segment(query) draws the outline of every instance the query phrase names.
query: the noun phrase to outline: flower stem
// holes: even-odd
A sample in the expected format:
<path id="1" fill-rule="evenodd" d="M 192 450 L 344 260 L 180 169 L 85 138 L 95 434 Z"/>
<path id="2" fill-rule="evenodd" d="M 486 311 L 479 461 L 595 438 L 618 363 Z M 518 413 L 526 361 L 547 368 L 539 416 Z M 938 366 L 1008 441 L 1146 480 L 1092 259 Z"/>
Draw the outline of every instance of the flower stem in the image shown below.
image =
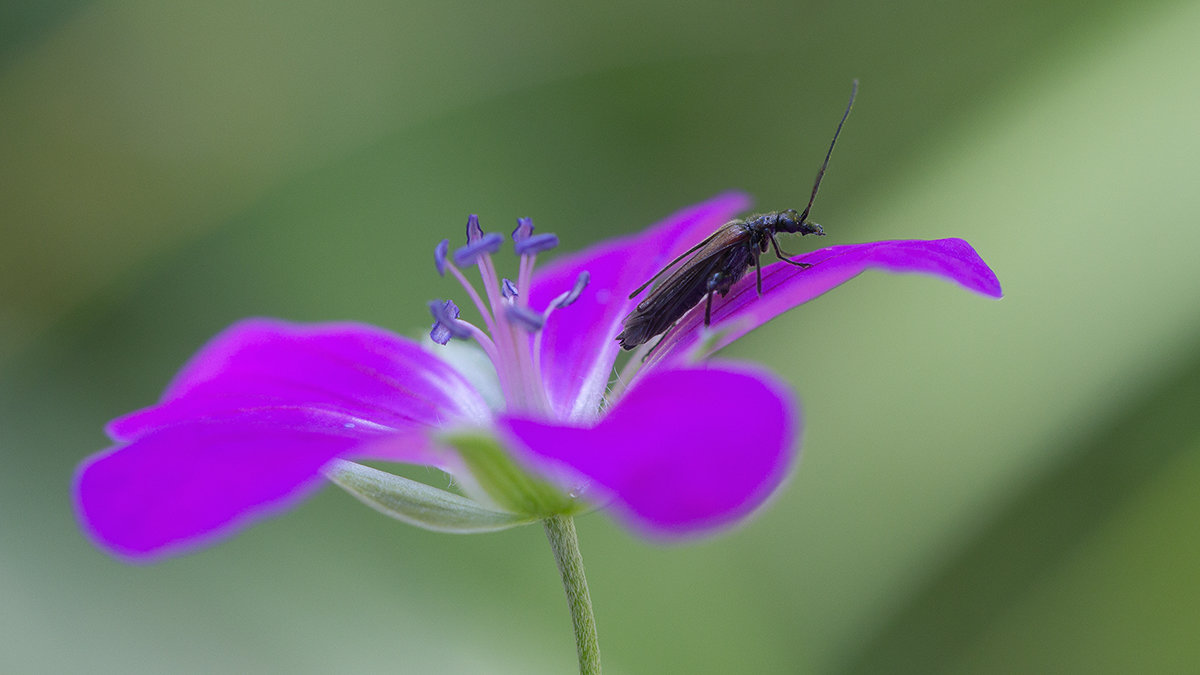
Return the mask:
<path id="1" fill-rule="evenodd" d="M 576 531 L 572 518 L 568 516 L 553 516 L 543 521 L 560 573 L 567 597 L 574 630 L 581 675 L 599 675 L 601 671 L 599 650 L 595 622 Z"/>

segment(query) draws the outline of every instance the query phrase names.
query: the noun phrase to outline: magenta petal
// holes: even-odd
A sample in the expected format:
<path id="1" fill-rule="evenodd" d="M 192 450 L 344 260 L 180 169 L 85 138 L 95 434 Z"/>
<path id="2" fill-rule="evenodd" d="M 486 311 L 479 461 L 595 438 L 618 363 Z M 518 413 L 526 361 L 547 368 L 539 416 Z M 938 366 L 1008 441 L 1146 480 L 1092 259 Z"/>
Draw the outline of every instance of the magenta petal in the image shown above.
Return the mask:
<path id="1" fill-rule="evenodd" d="M 705 345 L 705 354 L 712 353 L 780 314 L 823 294 L 868 269 L 875 268 L 897 273 L 920 273 L 940 277 L 977 293 L 996 298 L 1003 296 L 1000 285 L 994 273 L 966 241 L 952 238 L 937 240 L 898 240 L 828 247 L 792 259 L 814 265 L 806 270 L 779 260 L 762 269 L 762 297 L 757 296 L 753 269 L 735 285 L 725 298 L 714 298 L 712 317 L 713 339 Z M 702 303 L 700 309 L 690 312 L 670 331 L 661 346 L 654 351 L 646 364 L 670 362 L 685 355 L 692 358 L 691 350 L 704 338 Z"/>
<path id="2" fill-rule="evenodd" d="M 370 458 L 441 466 L 453 458 L 434 452 L 428 437 L 432 429 L 454 424 L 489 424 L 491 413 L 482 399 L 457 371 L 416 344 L 375 327 L 353 324 L 300 325 L 255 318 L 235 324 L 206 345 L 176 377 L 159 404 L 112 421 L 108 433 L 121 444 L 91 457 L 80 467 L 76 479 L 76 508 L 82 523 L 99 545 L 126 558 L 149 560 L 203 544 L 293 503 L 319 485 L 321 468 L 335 458 Z"/>
<path id="3" fill-rule="evenodd" d="M 613 500 L 612 507 L 634 528 L 654 538 L 696 535 L 735 524 L 763 503 L 781 483 L 797 450 L 798 408 L 784 385 L 768 373 L 754 368 L 724 364 L 704 368 L 650 372 L 594 428 L 563 426 L 534 419 L 506 418 L 500 425 L 512 435 L 517 453 L 530 467 L 570 491 L 584 486 L 584 496 L 592 501 Z"/>
<path id="4" fill-rule="evenodd" d="M 749 198 L 739 193 L 727 193 L 676 213 L 640 234 L 610 241 L 556 261 L 538 270 L 532 292 L 531 306 L 540 310 L 546 307 L 554 297 L 571 289 L 580 271 L 590 272 L 590 285 L 575 303 L 554 313 L 543 330 L 542 367 L 547 376 L 547 389 L 555 414 L 564 419 L 585 419 L 595 414 L 619 349 L 615 339 L 620 323 L 635 303 L 626 296 L 679 254 L 711 233 L 749 205 Z"/>
<path id="5" fill-rule="evenodd" d="M 100 547 L 133 561 L 149 561 L 204 545 L 250 523 L 287 508 L 320 485 L 319 470 L 335 457 L 358 455 L 354 450 L 380 443 L 391 444 L 405 441 L 374 424 L 341 414 L 309 409 L 277 408 L 236 413 L 159 428 L 129 444 L 98 453 L 82 463 L 75 480 L 75 509 L 86 530 Z M 409 454 L 427 452 L 425 439 L 409 432 Z"/>
<path id="6" fill-rule="evenodd" d="M 303 325 L 268 319 L 248 319 L 231 326 L 204 346 L 175 377 L 159 404 L 112 421 L 107 430 L 115 440 L 131 440 L 156 428 L 220 413 L 265 406 L 305 406 L 340 412 L 394 428 L 439 424 L 455 420 L 485 422 L 491 415 L 486 403 L 458 372 L 414 342 L 368 325 L 345 323 Z"/>

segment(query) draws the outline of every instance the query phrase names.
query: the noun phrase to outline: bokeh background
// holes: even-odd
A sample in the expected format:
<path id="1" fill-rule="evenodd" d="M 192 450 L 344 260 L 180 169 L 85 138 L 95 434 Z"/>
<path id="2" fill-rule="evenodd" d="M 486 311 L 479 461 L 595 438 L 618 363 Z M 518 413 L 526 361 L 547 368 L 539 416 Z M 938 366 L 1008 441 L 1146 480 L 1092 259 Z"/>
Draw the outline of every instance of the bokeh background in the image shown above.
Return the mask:
<path id="1" fill-rule="evenodd" d="M 432 244 L 459 234 L 469 211 L 497 230 L 526 215 L 574 249 L 639 228 L 727 188 L 748 190 L 764 210 L 801 206 L 855 76 L 862 88 L 813 212 L 834 244 L 893 238 L 964 236 L 999 273 L 1007 298 L 990 302 L 934 280 L 870 274 L 760 329 L 726 355 L 766 362 L 794 385 L 805 405 L 804 459 L 786 489 L 745 528 L 701 543 L 663 547 L 633 537 L 596 512 L 578 520 L 608 673 L 1188 672 L 1200 667 L 1200 226 L 1200 3 L 1164 1 L 660 2 L 210 2 L 58 1 L 3 4 L 0 37 L 0 672 L 392 672 L 567 673 L 576 665 L 565 601 L 540 527 L 469 537 L 430 534 L 387 520 L 334 489 L 217 547 L 150 567 L 126 567 L 92 548 L 77 531 L 67 495 L 74 464 L 105 445 L 104 421 L 153 401 L 183 360 L 223 326 L 250 314 L 301 320 L 358 319 L 416 336 L 428 323 L 425 301 L 457 292 L 431 268 Z M 690 419 L 663 423 L 698 424 L 722 411 L 719 399 Z"/>

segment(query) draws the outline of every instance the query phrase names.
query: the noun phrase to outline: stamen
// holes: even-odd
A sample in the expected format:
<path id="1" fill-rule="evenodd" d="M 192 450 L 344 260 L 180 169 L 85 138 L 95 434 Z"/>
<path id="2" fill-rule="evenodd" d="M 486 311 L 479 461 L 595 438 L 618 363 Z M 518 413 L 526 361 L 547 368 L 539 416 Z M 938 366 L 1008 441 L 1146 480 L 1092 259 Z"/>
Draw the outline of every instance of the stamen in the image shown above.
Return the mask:
<path id="1" fill-rule="evenodd" d="M 531 236 L 534 230 L 534 227 L 531 218 L 518 218 L 518 227 L 512 231 L 512 238 L 514 243 L 518 244 Z"/>
<path id="2" fill-rule="evenodd" d="M 445 327 L 442 323 L 435 321 L 431 329 L 429 336 L 432 341 L 440 345 L 447 345 L 453 336 L 449 328 Z"/>
<path id="3" fill-rule="evenodd" d="M 448 251 L 449 243 L 449 239 L 443 239 L 435 248 L 435 266 L 440 276 L 445 276 L 446 264 L 446 256 Z"/>
<path id="4" fill-rule="evenodd" d="M 468 221 L 466 228 L 466 235 L 468 244 L 476 242 L 483 236 L 483 232 L 479 224 L 479 219 L 477 214 L 469 214 Z"/>
<path id="5" fill-rule="evenodd" d="M 544 318 L 542 314 L 523 306 L 514 304 L 509 306 L 505 310 L 506 316 L 510 319 L 526 328 L 532 332 L 540 331 L 544 324 Z"/>
<path id="6" fill-rule="evenodd" d="M 430 337 L 434 342 L 444 345 L 448 343 L 451 338 L 466 339 L 472 335 L 469 328 L 461 324 L 458 320 L 460 309 L 450 300 L 442 301 L 434 300 L 427 303 L 435 321 L 431 329 Z"/>
<path id="7" fill-rule="evenodd" d="M 553 248 L 557 246 L 559 242 L 557 236 L 551 233 L 542 233 L 544 234 L 531 235 L 523 239 L 516 242 L 514 247 L 517 254 L 522 256 L 539 253 Z"/>
<path id="8" fill-rule="evenodd" d="M 503 237 L 497 233 L 480 234 L 477 239 L 454 251 L 453 258 L 456 265 L 460 267 L 465 267 L 475 263 L 482 256 L 497 252 L 502 245 Z"/>
<path id="9" fill-rule="evenodd" d="M 446 267 L 458 281 L 479 311 L 489 332 L 494 333 L 496 328 L 492 315 L 475 289 L 456 266 L 448 262 Z"/>
<path id="10" fill-rule="evenodd" d="M 450 272 L 461 284 L 479 310 L 488 332 L 459 318 L 459 309 L 450 301 L 435 301 L 428 305 L 435 321 L 430 333 L 431 339 L 444 345 L 451 339 L 475 339 L 492 362 L 509 404 L 515 409 L 546 410 L 550 407 L 541 370 L 540 351 L 544 327 L 553 311 L 576 302 L 589 282 L 587 272 L 578 275 L 574 288 L 552 300 L 543 313 L 535 311 L 528 306 L 533 269 L 538 253 L 554 248 L 560 242 L 555 234 L 534 234 L 533 220 L 521 217 L 511 235 L 519 258 L 518 274 L 512 279 L 502 278 L 496 272 L 492 255 L 502 247 L 503 237 L 497 233 L 485 233 L 480 226 L 478 216 L 472 215 L 467 218 L 467 244 L 452 251 L 448 240 L 435 246 L 435 265 L 440 275 Z M 478 267 L 483 287 L 480 294 L 464 277 L 463 270 L 470 264 Z"/>
<path id="11" fill-rule="evenodd" d="M 588 284 L 590 279 L 590 273 L 585 270 L 580 272 L 572 290 L 560 296 L 553 303 L 555 308 L 564 308 L 576 302 Z"/>

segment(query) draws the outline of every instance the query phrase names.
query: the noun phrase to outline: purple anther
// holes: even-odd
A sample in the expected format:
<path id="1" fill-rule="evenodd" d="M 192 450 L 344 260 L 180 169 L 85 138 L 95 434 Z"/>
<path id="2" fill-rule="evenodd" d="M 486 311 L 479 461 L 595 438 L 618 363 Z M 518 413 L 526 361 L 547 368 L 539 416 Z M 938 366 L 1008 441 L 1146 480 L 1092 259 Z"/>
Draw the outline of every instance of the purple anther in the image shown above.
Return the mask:
<path id="1" fill-rule="evenodd" d="M 544 323 L 544 318 L 542 314 L 523 306 L 514 304 L 506 307 L 505 311 L 507 318 L 521 325 L 530 331 L 535 332 L 541 329 Z"/>
<path id="2" fill-rule="evenodd" d="M 534 254 L 551 249 L 557 246 L 559 242 L 557 236 L 551 233 L 544 233 L 530 236 L 526 238 L 516 242 L 514 248 L 519 256 Z"/>
<path id="3" fill-rule="evenodd" d="M 480 256 L 497 252 L 503 243 L 503 237 L 498 233 L 486 233 L 475 241 L 454 251 L 453 255 L 454 263 L 461 268 L 474 264 Z"/>
<path id="4" fill-rule="evenodd" d="M 518 296 L 518 290 L 515 284 L 507 278 L 502 278 L 502 287 L 501 289 L 503 297 L 508 298 L 513 298 Z"/>
<path id="5" fill-rule="evenodd" d="M 483 236 L 483 232 L 479 224 L 479 217 L 475 214 L 469 214 L 468 221 L 466 228 L 467 243 L 470 244 L 476 242 Z"/>
<path id="6" fill-rule="evenodd" d="M 440 277 L 445 275 L 446 256 L 448 251 L 449 243 L 449 239 L 443 239 L 435 248 L 435 265 Z"/>
<path id="7" fill-rule="evenodd" d="M 573 288 L 563 299 L 556 303 L 556 308 L 563 308 L 572 304 L 578 299 L 590 280 L 590 275 L 588 271 L 584 270 L 579 273 Z"/>
<path id="8" fill-rule="evenodd" d="M 428 303 L 431 314 L 435 320 L 430 333 L 430 339 L 437 343 L 444 345 L 448 343 L 451 338 L 465 339 L 470 337 L 470 331 L 457 321 L 460 311 L 453 301 L 449 300 L 443 301 L 433 300 Z"/>
<path id="9" fill-rule="evenodd" d="M 512 231 L 512 237 L 513 241 L 518 244 L 531 236 L 534 230 L 534 227 L 531 218 L 518 218 L 518 227 Z"/>

